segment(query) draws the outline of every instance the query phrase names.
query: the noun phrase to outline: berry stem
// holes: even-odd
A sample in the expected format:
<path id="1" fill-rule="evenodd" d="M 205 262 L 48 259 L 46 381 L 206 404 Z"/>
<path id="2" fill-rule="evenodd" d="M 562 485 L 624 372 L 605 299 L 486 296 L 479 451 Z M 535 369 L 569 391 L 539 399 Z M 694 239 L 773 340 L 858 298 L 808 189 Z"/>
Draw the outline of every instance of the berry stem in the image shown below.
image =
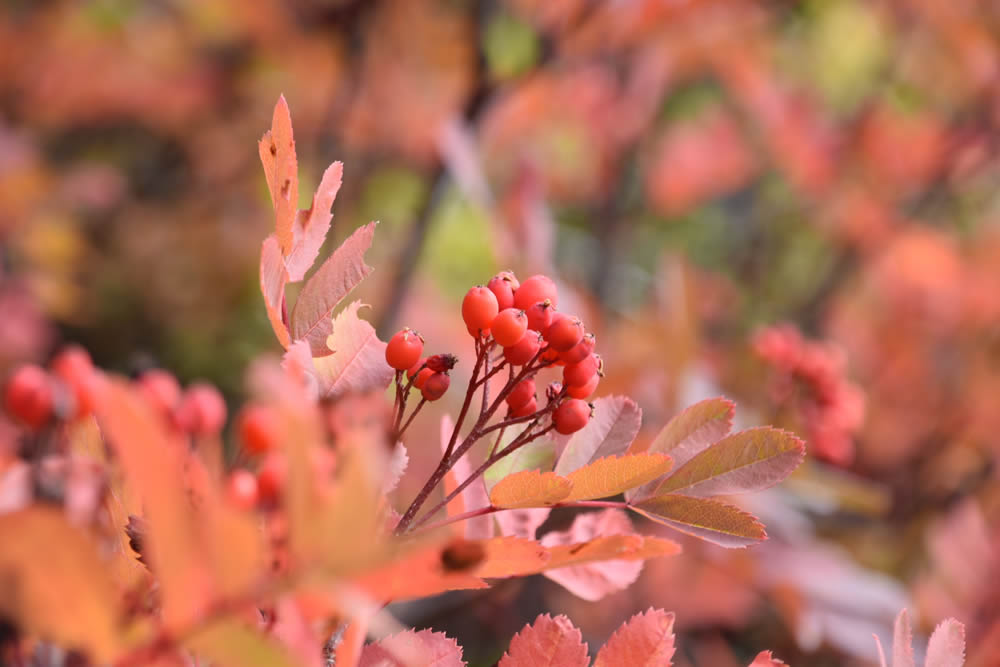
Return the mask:
<path id="1" fill-rule="evenodd" d="M 420 533 L 429 532 L 460 521 L 504 511 L 508 511 L 513 508 L 500 508 L 490 505 L 465 512 L 424 526 L 413 533 Z M 557 503 L 550 506 L 552 509 L 573 507 L 578 508 L 619 508 L 624 509 L 628 507 L 628 503 L 621 501 L 572 501 L 565 503 Z"/>
<path id="2" fill-rule="evenodd" d="M 427 401 L 426 397 L 421 399 L 409 417 L 399 430 L 396 432 L 395 437 L 397 441 L 407 429 L 421 409 Z"/>

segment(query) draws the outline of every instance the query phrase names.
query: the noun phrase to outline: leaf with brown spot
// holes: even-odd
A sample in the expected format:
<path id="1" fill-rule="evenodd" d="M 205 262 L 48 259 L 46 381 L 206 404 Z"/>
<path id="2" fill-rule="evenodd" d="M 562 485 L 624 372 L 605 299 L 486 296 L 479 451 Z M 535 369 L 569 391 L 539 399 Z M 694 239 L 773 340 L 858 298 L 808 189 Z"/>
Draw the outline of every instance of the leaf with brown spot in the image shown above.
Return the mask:
<path id="1" fill-rule="evenodd" d="M 274 208 L 276 236 L 283 257 L 287 255 L 293 248 L 293 225 L 298 204 L 298 189 L 297 162 L 291 118 L 287 102 L 282 94 L 277 102 L 273 113 L 271 129 L 265 133 L 259 142 L 259 152 L 272 202 Z"/>
<path id="2" fill-rule="evenodd" d="M 550 559 L 550 555 L 545 547 L 533 540 L 511 537 L 500 537 L 478 542 L 486 549 L 486 556 L 483 563 L 475 571 L 476 576 L 483 578 L 499 578 L 521 576 L 526 573 L 532 573 L 540 571 Z"/>

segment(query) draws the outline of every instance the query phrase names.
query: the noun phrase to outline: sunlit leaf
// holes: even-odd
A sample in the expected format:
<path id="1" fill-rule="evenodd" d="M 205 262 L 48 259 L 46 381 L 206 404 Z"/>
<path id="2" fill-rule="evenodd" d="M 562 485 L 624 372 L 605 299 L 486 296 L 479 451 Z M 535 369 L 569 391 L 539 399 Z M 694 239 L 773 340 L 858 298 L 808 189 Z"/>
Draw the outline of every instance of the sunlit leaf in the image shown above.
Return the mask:
<path id="1" fill-rule="evenodd" d="M 338 314 L 333 323 L 333 331 L 326 342 L 333 354 L 313 359 L 321 397 L 334 397 L 349 393 L 364 393 L 385 388 L 392 381 L 393 371 L 385 361 L 385 343 L 378 339 L 374 327 L 357 315 L 362 303 L 355 301 Z"/>
<path id="2" fill-rule="evenodd" d="M 449 638 L 445 634 L 426 630 L 417 631 L 409 630 L 366 645 L 362 650 L 358 667 L 465 667 L 466 663 L 462 658 L 462 650 L 454 639 Z"/>
<path id="3" fill-rule="evenodd" d="M 490 492 L 490 499 L 493 506 L 500 508 L 522 508 L 552 505 L 564 499 L 570 494 L 572 486 L 568 480 L 553 473 L 541 473 L 536 470 L 527 470 L 506 477 L 496 484 Z"/>
<path id="4" fill-rule="evenodd" d="M 655 521 L 721 546 L 732 548 L 744 547 L 766 539 L 766 533 L 762 524 L 753 516 L 731 505 L 714 500 L 674 494 L 666 494 L 631 505 L 632 509 Z"/>
<path id="5" fill-rule="evenodd" d="M 311 207 L 307 210 L 299 210 L 296 216 L 293 231 L 293 247 L 286 257 L 285 262 L 290 281 L 295 282 L 301 280 L 315 261 L 328 233 L 332 217 L 331 208 L 342 183 L 343 167 L 342 162 L 334 162 L 325 170 L 320 184 L 313 198 Z"/>
<path id="6" fill-rule="evenodd" d="M 283 94 L 277 102 L 273 113 L 271 129 L 265 133 L 259 142 L 259 151 L 276 218 L 276 237 L 283 256 L 291 251 L 293 244 L 293 224 L 298 204 L 298 190 L 297 161 L 290 112 Z"/>
<path id="7" fill-rule="evenodd" d="M 585 427 L 571 436 L 561 454 L 555 468 L 556 474 L 565 475 L 601 458 L 615 456 L 625 452 L 636 436 L 641 425 L 641 411 L 633 400 L 622 396 L 601 397 L 594 402 L 595 408 L 593 417 Z"/>
<path id="8" fill-rule="evenodd" d="M 666 473 L 673 466 L 670 457 L 660 454 L 637 454 L 618 457 L 612 457 L 600 459 L 574 471 L 567 476 L 573 487 L 564 500 L 568 502 L 572 501 L 602 498 L 617 495 L 627 490 L 646 483 Z"/>
<path id="9" fill-rule="evenodd" d="M 533 624 L 525 626 L 511 641 L 508 649 L 499 662 L 498 667 L 587 667 L 589 663 L 587 647 L 582 641 L 582 635 L 567 617 L 561 615 L 554 618 L 546 614 L 538 616 Z"/>
<path id="10" fill-rule="evenodd" d="M 675 640 L 673 630 L 674 614 L 651 608 L 645 612 L 635 615 L 627 622 L 619 627 L 600 650 L 592 667 L 617 667 L 625 665 L 637 667 L 669 667 L 675 650 Z"/>

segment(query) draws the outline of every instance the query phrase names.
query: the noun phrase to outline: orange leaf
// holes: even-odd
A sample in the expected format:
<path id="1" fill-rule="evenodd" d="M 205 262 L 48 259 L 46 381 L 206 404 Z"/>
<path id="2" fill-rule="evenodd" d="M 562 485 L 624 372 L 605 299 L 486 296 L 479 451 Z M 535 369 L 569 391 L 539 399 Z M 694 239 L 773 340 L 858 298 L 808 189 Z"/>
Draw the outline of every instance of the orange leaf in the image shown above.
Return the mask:
<path id="1" fill-rule="evenodd" d="M 644 613 L 636 614 L 626 623 L 619 627 L 598 653 L 593 667 L 616 667 L 624 665 L 635 667 L 669 667 L 675 650 L 675 640 L 673 630 L 674 614 L 651 608 Z"/>
<path id="2" fill-rule="evenodd" d="M 572 484 L 572 489 L 564 501 L 586 500 L 613 496 L 646 483 L 666 473 L 673 466 L 670 457 L 660 454 L 637 454 L 618 457 L 602 458 L 571 473 L 566 477 Z"/>
<path id="3" fill-rule="evenodd" d="M 681 549 L 677 543 L 667 539 L 634 534 L 632 535 L 615 535 L 602 537 L 580 544 L 557 546 L 550 549 L 551 557 L 545 569 L 552 569 L 593 562 L 612 560 L 643 560 L 680 553 Z"/>
<path id="4" fill-rule="evenodd" d="M 550 555 L 544 546 L 533 540 L 513 537 L 500 537 L 478 542 L 486 549 L 486 556 L 483 563 L 475 571 L 476 576 L 483 578 L 503 578 L 538 572 L 543 568 L 550 559 Z"/>
<path id="5" fill-rule="evenodd" d="M 370 571 L 357 578 L 355 582 L 365 593 L 380 601 L 395 601 L 413 598 L 426 597 L 453 590 L 486 588 L 487 584 L 478 577 L 466 572 L 445 570 L 442 563 L 442 545 L 437 545 L 420 549 L 405 556 L 399 557 L 382 567 Z"/>
<path id="6" fill-rule="evenodd" d="M 572 486 L 570 481 L 551 472 L 541 473 L 537 470 L 528 470 L 509 475 L 501 480 L 491 489 L 490 498 L 493 507 L 509 509 L 545 506 L 558 503 L 570 494 Z"/>
<path id="7" fill-rule="evenodd" d="M 525 626 L 511 641 L 508 650 L 500 660 L 498 667 L 587 667 L 589 663 L 587 647 L 582 641 L 582 635 L 567 617 L 561 615 L 553 618 L 546 614 L 538 616 L 533 624 Z"/>
<path id="8" fill-rule="evenodd" d="M 629 506 L 634 510 L 650 519 L 686 533 L 728 548 L 741 548 L 767 538 L 764 527 L 754 516 L 731 505 L 710 499 L 685 496 L 677 494 L 665 494 Z"/>
<path id="9" fill-rule="evenodd" d="M 288 254 L 293 246 L 293 225 L 298 203 L 297 161 L 290 112 L 283 94 L 277 102 L 273 113 L 271 129 L 265 133 L 259 142 L 259 152 L 276 217 L 276 236 L 283 256 Z"/>

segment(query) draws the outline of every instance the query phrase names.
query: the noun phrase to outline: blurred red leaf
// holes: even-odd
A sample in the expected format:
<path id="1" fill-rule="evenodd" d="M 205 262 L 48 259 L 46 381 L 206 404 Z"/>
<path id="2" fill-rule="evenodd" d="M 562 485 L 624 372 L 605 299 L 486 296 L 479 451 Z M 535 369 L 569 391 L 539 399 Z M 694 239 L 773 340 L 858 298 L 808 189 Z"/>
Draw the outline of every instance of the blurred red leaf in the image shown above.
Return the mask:
<path id="1" fill-rule="evenodd" d="M 747 667 L 781 667 L 787 664 L 780 660 L 773 658 L 772 651 L 762 651 L 755 657 L 754 661 Z"/>
<path id="2" fill-rule="evenodd" d="M 546 614 L 538 616 L 533 624 L 525 626 L 511 641 L 508 649 L 499 662 L 498 667 L 587 667 L 589 663 L 587 647 L 582 641 L 582 635 L 567 617 L 561 615 L 554 618 Z"/>
<path id="3" fill-rule="evenodd" d="M 646 666 L 656 666 L 669 667 L 672 663 L 671 659 L 675 651 L 675 646 L 673 630 L 674 614 L 651 608 L 644 613 L 636 614 L 616 631 L 598 653 L 593 667 L 616 667 L 626 665 L 637 667 Z"/>
<path id="4" fill-rule="evenodd" d="M 454 639 L 449 638 L 443 633 L 437 633 L 430 630 L 406 631 L 367 645 L 362 650 L 358 667 L 465 667 L 466 663 L 462 658 L 462 650 Z"/>

